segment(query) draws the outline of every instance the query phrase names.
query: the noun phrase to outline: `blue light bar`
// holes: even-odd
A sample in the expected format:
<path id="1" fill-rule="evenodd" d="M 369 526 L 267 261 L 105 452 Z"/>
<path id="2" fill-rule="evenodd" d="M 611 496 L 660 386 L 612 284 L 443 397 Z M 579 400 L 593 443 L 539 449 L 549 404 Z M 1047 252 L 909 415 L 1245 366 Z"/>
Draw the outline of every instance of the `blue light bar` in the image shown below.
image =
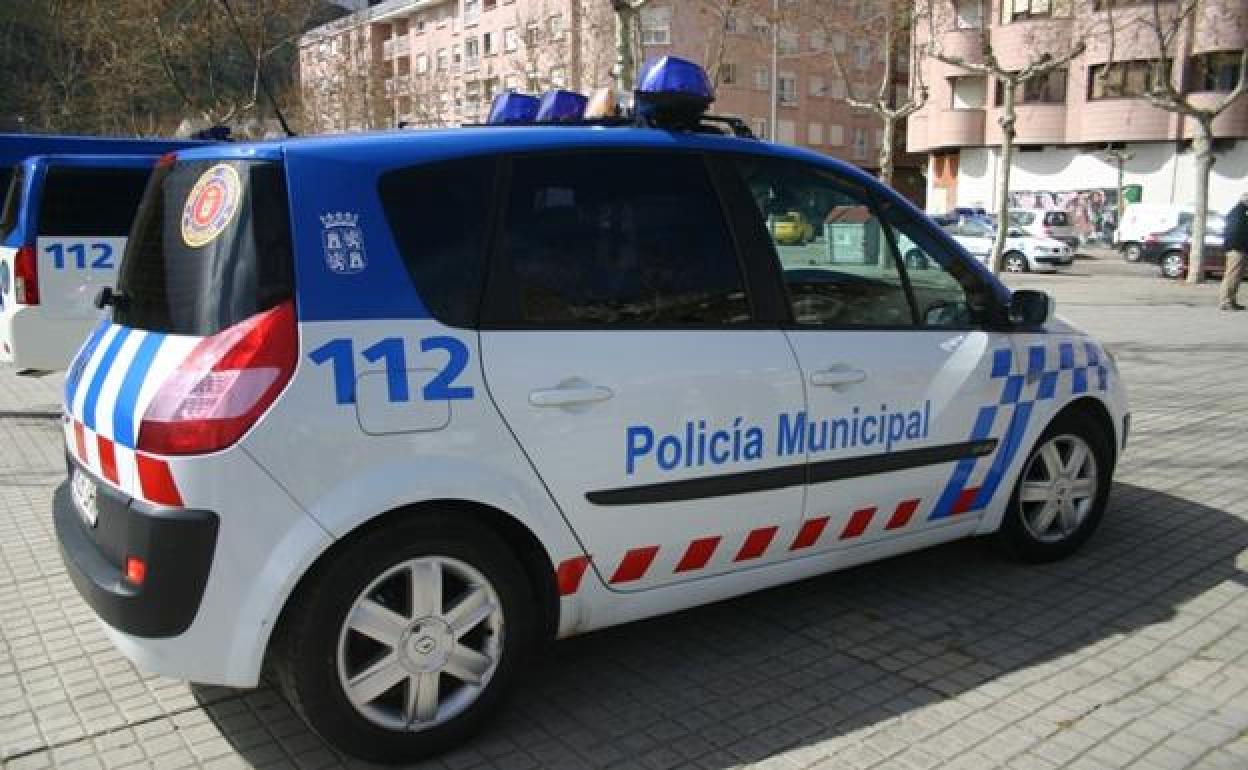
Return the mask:
<path id="1" fill-rule="evenodd" d="M 531 123 L 537 115 L 539 107 L 539 101 L 537 97 L 510 91 L 506 91 L 495 95 L 488 116 L 487 123 L 491 125 L 507 125 Z"/>
<path id="2" fill-rule="evenodd" d="M 541 98 L 536 118 L 536 122 L 543 123 L 575 122 L 582 119 L 588 102 L 587 97 L 571 91 L 557 89 L 546 92 Z"/>
<path id="3" fill-rule="evenodd" d="M 678 95 L 704 100 L 707 105 L 714 101 L 715 93 L 706 72 L 697 64 L 691 61 L 673 56 L 665 56 L 648 62 L 644 65 L 637 90 L 640 94 L 655 95 L 661 94 Z"/>

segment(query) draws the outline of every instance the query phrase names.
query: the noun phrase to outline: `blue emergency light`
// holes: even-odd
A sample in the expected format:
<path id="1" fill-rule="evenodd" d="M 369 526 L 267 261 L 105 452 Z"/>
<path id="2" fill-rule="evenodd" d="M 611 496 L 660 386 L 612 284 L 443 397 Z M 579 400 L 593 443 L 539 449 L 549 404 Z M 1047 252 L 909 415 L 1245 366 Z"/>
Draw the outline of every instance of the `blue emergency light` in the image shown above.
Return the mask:
<path id="1" fill-rule="evenodd" d="M 673 128 L 695 125 L 715 98 L 714 90 L 706 73 L 697 63 L 674 56 L 666 56 L 646 62 L 643 68 L 636 94 L 637 113 L 655 125 Z"/>
<path id="2" fill-rule="evenodd" d="M 512 91 L 506 91 L 496 95 L 492 102 L 487 121 L 491 125 L 507 125 L 531 123 L 538 114 L 539 106 L 539 101 L 537 97 Z"/>
<path id="3" fill-rule="evenodd" d="M 586 96 L 567 90 L 557 89 L 546 92 L 541 98 L 536 118 L 537 123 L 554 123 L 579 121 L 583 118 L 588 100 Z"/>

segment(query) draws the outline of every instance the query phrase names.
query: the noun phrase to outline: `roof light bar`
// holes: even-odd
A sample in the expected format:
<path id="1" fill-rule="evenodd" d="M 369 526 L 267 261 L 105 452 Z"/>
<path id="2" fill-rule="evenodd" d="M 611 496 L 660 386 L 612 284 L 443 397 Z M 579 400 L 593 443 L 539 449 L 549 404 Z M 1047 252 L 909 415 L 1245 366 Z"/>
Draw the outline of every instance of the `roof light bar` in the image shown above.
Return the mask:
<path id="1" fill-rule="evenodd" d="M 512 91 L 505 91 L 495 96 L 491 105 L 487 123 L 491 125 L 510 125 L 532 123 L 538 113 L 539 107 L 539 101 L 537 97 Z"/>
<path id="2" fill-rule="evenodd" d="M 557 89 L 546 92 L 541 98 L 536 118 L 537 123 L 549 123 L 574 122 L 582 120 L 588 101 L 586 96 L 567 90 Z"/>
<path id="3" fill-rule="evenodd" d="M 665 56 L 647 62 L 643 68 L 636 94 L 638 114 L 653 125 L 666 128 L 679 128 L 695 125 L 715 98 L 714 90 L 705 71 L 694 62 L 674 56 Z"/>
<path id="4" fill-rule="evenodd" d="M 586 120 L 600 120 L 619 117 L 619 110 L 614 91 L 609 88 L 599 88 L 594 91 L 588 101 L 584 115 Z"/>

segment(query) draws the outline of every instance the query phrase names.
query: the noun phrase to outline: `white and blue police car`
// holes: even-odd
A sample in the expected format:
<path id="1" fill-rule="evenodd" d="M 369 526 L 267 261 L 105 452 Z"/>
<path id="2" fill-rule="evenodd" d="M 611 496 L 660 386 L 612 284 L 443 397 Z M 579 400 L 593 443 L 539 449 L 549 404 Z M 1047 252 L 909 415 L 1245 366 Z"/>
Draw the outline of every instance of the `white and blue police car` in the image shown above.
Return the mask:
<path id="1" fill-rule="evenodd" d="M 713 97 L 703 72 L 671 57 L 646 69 L 632 114 L 585 119 L 583 96 L 500 94 L 489 126 L 225 145 L 179 152 L 159 162 L 134 225 L 116 285 L 100 297 L 111 312 L 86 341 L 67 374 L 63 419 L 70 477 L 54 503 L 55 528 L 70 575 L 121 650 L 143 669 L 205 683 L 254 687 L 266 662 L 294 708 L 334 746 L 369 759 L 402 762 L 459 743 L 488 717 L 536 645 L 960 538 L 991 533 L 1024 561 L 1065 557 L 1086 541 L 1101 520 L 1128 425 L 1125 391 L 1113 361 L 1093 338 L 1052 317 L 1053 303 L 1039 291 L 1008 291 L 918 210 L 859 170 L 816 154 L 753 140 L 739 122 L 701 115 Z M 810 225 L 800 238 L 775 239 L 779 220 Z"/>

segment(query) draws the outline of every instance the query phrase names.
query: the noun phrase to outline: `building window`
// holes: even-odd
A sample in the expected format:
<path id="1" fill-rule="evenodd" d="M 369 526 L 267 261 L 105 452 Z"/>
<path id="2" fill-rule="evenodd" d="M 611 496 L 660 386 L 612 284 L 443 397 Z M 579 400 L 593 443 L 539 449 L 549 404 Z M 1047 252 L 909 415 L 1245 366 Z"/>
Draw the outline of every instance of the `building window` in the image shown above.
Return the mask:
<path id="1" fill-rule="evenodd" d="M 550 72 L 550 82 L 552 87 L 559 88 L 564 88 L 566 85 L 566 70 L 562 67 L 555 67 Z"/>
<path id="2" fill-rule="evenodd" d="M 441 48 L 437 50 L 436 59 L 436 68 L 438 72 L 445 72 L 449 67 L 450 60 L 448 50 L 445 48 Z"/>
<path id="3" fill-rule="evenodd" d="M 641 37 L 643 45 L 669 45 L 671 41 L 671 8 L 643 8 L 641 15 Z"/>
<path id="4" fill-rule="evenodd" d="M 729 62 L 725 62 L 720 64 L 719 72 L 720 76 L 720 83 L 723 85 L 732 85 L 738 83 L 737 67 L 735 63 Z"/>
<path id="5" fill-rule="evenodd" d="M 1189 64 L 1188 82 L 1192 91 L 1227 92 L 1233 91 L 1239 80 L 1242 52 L 1228 51 L 1201 54 L 1191 57 Z"/>
<path id="6" fill-rule="evenodd" d="M 776 128 L 776 141 L 780 143 L 789 144 L 796 144 L 796 125 L 794 121 L 788 120 L 778 120 Z"/>
<path id="7" fill-rule="evenodd" d="M 481 0 L 464 0 L 463 10 L 464 12 L 464 20 L 467 22 L 473 22 L 480 16 L 481 8 Z"/>
<path id="8" fill-rule="evenodd" d="M 809 79 L 809 83 L 808 92 L 811 97 L 820 97 L 825 95 L 825 86 L 824 79 L 819 76 L 811 76 Z"/>
<path id="9" fill-rule="evenodd" d="M 847 50 L 847 39 L 845 34 L 840 32 L 834 32 L 832 35 L 832 48 L 835 53 L 845 53 Z"/>
<path id="10" fill-rule="evenodd" d="M 415 57 L 414 66 L 416 74 L 426 74 L 429 69 L 429 60 L 428 55 L 422 53 Z"/>
<path id="11" fill-rule="evenodd" d="M 1137 60 L 1089 66 L 1089 100 L 1120 98 L 1137 98 L 1146 96 L 1154 79 L 1164 76 L 1164 69 L 1156 60 Z"/>
<path id="12" fill-rule="evenodd" d="M 951 108 L 956 110 L 961 109 L 983 109 L 986 105 L 986 89 L 987 79 L 983 76 L 959 76 L 951 78 L 951 91 L 952 95 Z"/>
<path id="13" fill-rule="evenodd" d="M 539 23 L 535 22 L 531 22 L 526 26 L 525 33 L 525 45 L 529 48 L 535 48 L 541 44 L 541 27 Z"/>
<path id="14" fill-rule="evenodd" d="M 799 38 L 796 32 L 789 30 L 782 30 L 778 33 L 777 40 L 777 51 L 779 55 L 796 55 L 799 51 Z"/>
<path id="15" fill-rule="evenodd" d="M 956 25 L 958 29 L 982 29 L 984 16 L 984 0 L 956 0 L 955 6 L 956 16 Z M 1012 0 L 1004 0 L 1008 3 Z"/>
<path id="16" fill-rule="evenodd" d="M 509 27 L 504 29 L 504 51 L 509 52 L 513 52 L 517 50 L 519 40 L 517 31 L 515 27 Z"/>
<path id="17" fill-rule="evenodd" d="M 562 40 L 564 36 L 564 30 L 563 17 L 560 13 L 548 17 L 548 27 L 549 39 L 556 41 Z"/>
<path id="18" fill-rule="evenodd" d="M 771 85 L 771 79 L 769 69 L 765 67 L 756 67 L 754 70 L 754 88 L 764 90 L 770 89 Z"/>
<path id="19" fill-rule="evenodd" d="M 871 60 L 871 46 L 869 41 L 857 41 L 854 46 L 854 64 L 857 69 L 864 70 L 870 66 Z"/>
<path id="20" fill-rule="evenodd" d="M 413 17 L 411 21 L 411 27 L 412 33 L 419 35 L 425 32 L 427 21 L 422 15 L 417 17 Z"/>
<path id="21" fill-rule="evenodd" d="M 820 52 L 824 50 L 826 46 L 826 37 L 824 31 L 820 29 L 816 29 L 810 33 L 809 44 L 810 42 L 810 49 L 815 52 Z"/>
<path id="22" fill-rule="evenodd" d="M 764 118 L 755 118 L 751 120 L 751 128 L 755 136 L 761 139 L 768 139 L 768 121 Z"/>
<path id="23" fill-rule="evenodd" d="M 1033 78 L 1023 83 L 1018 84 L 1015 89 L 1015 104 L 1064 104 L 1066 99 L 1066 85 L 1068 77 L 1067 69 L 1052 70 L 1046 75 Z M 1001 106 L 1004 102 L 1004 85 L 1003 81 L 997 81 L 995 89 L 996 106 Z"/>
<path id="24" fill-rule="evenodd" d="M 784 106 L 796 106 L 798 102 L 797 89 L 797 79 L 795 75 L 787 73 L 783 73 L 779 75 L 777 85 L 779 103 Z"/>
<path id="25" fill-rule="evenodd" d="M 466 68 L 475 68 L 479 66 L 480 48 L 480 41 L 474 37 L 466 40 L 464 44 L 464 60 Z"/>
<path id="26" fill-rule="evenodd" d="M 725 33 L 736 34 L 739 30 L 738 19 L 734 11 L 728 11 L 723 18 L 724 28 Z"/>
<path id="27" fill-rule="evenodd" d="M 826 141 L 828 145 L 837 146 L 844 146 L 844 126 L 833 124 L 827 127 Z"/>
<path id="28" fill-rule="evenodd" d="M 859 127 L 854 129 L 853 135 L 852 154 L 853 158 L 858 159 L 866 159 L 868 151 L 868 136 L 867 129 Z"/>
<path id="29" fill-rule="evenodd" d="M 488 56 L 496 54 L 497 50 L 495 44 L 495 33 L 488 32 L 483 34 L 482 39 L 482 51 L 483 55 Z"/>
<path id="30" fill-rule="evenodd" d="M 1003 23 L 1033 19 L 1063 18 L 1072 16 L 1073 0 L 1003 0 L 1002 5 Z"/>
<path id="31" fill-rule="evenodd" d="M 498 0 L 484 0 L 483 6 L 483 10 L 487 12 L 495 9 L 498 5 Z"/>
<path id="32" fill-rule="evenodd" d="M 761 40 L 770 38 L 770 26 L 765 17 L 757 16 L 753 19 L 752 28 L 753 35 Z"/>
<path id="33" fill-rule="evenodd" d="M 808 145 L 817 146 L 824 144 L 824 127 L 822 123 L 816 122 L 812 122 L 808 124 Z"/>

